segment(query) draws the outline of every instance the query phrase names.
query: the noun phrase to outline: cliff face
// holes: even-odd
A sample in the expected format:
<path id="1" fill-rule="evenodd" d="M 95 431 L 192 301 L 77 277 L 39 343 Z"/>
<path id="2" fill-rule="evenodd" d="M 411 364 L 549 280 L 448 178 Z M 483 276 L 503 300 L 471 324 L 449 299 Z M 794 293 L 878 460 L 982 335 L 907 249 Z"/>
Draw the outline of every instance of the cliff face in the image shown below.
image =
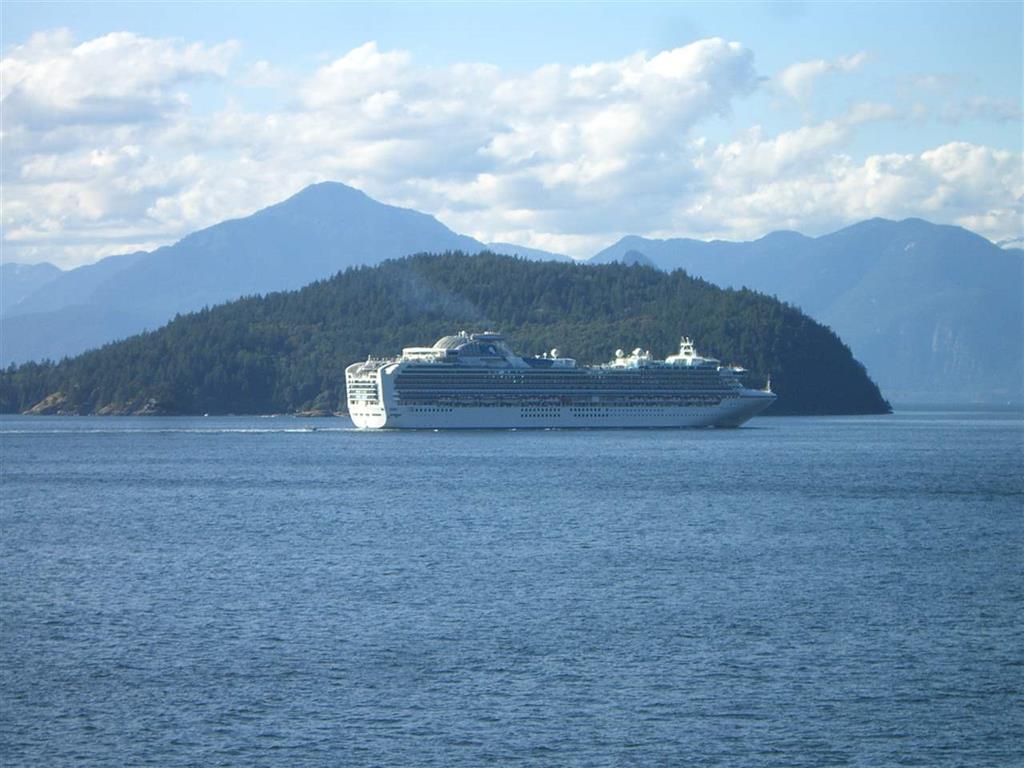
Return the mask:
<path id="1" fill-rule="evenodd" d="M 54 392 L 45 397 L 37 403 L 24 410 L 24 413 L 28 415 L 78 415 L 79 411 L 64 392 Z"/>

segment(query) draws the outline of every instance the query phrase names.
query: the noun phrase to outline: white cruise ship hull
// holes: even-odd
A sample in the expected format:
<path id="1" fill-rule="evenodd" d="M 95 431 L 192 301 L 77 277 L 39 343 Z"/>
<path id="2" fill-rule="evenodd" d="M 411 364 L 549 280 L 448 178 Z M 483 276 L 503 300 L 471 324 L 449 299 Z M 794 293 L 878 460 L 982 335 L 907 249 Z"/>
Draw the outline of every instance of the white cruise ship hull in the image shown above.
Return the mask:
<path id="1" fill-rule="evenodd" d="M 716 405 L 670 406 L 585 406 L 563 405 L 489 407 L 459 406 L 382 406 L 352 409 L 350 415 L 356 427 L 364 429 L 506 429 L 659 428 L 737 427 L 764 410 L 776 399 L 773 395 L 756 390 L 745 390 L 741 396 L 724 400 Z"/>
<path id="2" fill-rule="evenodd" d="M 405 348 L 401 358 L 372 358 L 346 367 L 346 385 L 350 416 L 357 427 L 365 429 L 502 429 L 738 427 L 773 403 L 776 398 L 771 392 L 744 388 L 739 376 L 742 369 L 721 366 L 716 359 L 698 357 L 690 340 L 684 337 L 678 354 L 660 362 L 638 348 L 628 357 L 620 349 L 609 365 L 579 368 L 571 358 L 560 357 L 556 349 L 544 357 L 523 358 L 514 354 L 494 332 L 469 335 L 462 332 L 441 338 L 432 348 Z"/>

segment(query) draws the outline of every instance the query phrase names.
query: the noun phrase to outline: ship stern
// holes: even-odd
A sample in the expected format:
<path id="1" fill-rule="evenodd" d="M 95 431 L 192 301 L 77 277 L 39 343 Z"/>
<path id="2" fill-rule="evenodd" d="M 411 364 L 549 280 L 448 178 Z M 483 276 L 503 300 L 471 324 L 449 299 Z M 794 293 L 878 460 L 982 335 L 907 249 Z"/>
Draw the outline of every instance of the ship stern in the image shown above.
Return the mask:
<path id="1" fill-rule="evenodd" d="M 388 420 L 382 376 L 384 366 L 368 361 L 364 363 L 356 363 L 346 367 L 346 393 L 349 416 L 358 429 L 381 429 L 388 425 Z"/>

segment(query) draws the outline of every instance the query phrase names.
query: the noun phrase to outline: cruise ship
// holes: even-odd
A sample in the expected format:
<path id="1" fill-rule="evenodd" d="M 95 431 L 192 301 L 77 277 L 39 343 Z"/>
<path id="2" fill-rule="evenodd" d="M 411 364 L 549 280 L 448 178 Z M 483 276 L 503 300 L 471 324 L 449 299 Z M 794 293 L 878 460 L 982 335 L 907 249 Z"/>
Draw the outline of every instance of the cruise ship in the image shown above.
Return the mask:
<path id="1" fill-rule="evenodd" d="M 744 370 L 699 355 L 692 340 L 684 336 L 678 353 L 659 361 L 650 352 L 638 348 L 628 354 L 619 349 L 608 364 L 579 367 L 574 359 L 561 356 L 557 349 L 537 357 L 521 357 L 512 351 L 500 333 L 462 333 L 441 338 L 433 346 L 405 348 L 399 358 L 369 358 L 345 369 L 349 415 L 358 428 L 456 429 L 738 427 L 776 400 L 769 383 L 765 390 L 747 389 L 740 380 Z"/>

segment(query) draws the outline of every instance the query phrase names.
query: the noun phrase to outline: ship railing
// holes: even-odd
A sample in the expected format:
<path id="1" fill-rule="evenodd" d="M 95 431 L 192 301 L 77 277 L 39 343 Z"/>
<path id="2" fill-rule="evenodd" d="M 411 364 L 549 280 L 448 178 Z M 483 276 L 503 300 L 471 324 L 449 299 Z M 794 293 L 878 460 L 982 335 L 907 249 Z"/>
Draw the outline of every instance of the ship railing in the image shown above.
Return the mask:
<path id="1" fill-rule="evenodd" d="M 396 390 L 399 397 L 518 397 L 568 397 L 575 398 L 599 396 L 644 399 L 654 397 L 681 397 L 695 395 L 720 395 L 735 392 L 736 386 L 724 386 L 709 388 L 691 388 L 683 390 L 668 387 L 658 388 L 651 387 L 642 393 L 638 393 L 635 388 L 589 388 L 570 391 L 535 388 L 473 388 L 457 387 L 445 388 L 434 386 L 417 387 L 405 385 Z"/>
<path id="2" fill-rule="evenodd" d="M 704 394 L 689 393 L 684 395 L 609 397 L 597 399 L 581 396 L 541 396 L 519 397 L 484 396 L 437 396 L 433 397 L 413 396 L 398 396 L 398 402 L 402 405 L 430 405 L 476 407 L 527 407 L 542 406 L 547 407 L 559 405 L 578 408 L 631 407 L 653 406 L 658 407 L 688 405 L 714 405 L 735 396 L 726 393 Z"/>

